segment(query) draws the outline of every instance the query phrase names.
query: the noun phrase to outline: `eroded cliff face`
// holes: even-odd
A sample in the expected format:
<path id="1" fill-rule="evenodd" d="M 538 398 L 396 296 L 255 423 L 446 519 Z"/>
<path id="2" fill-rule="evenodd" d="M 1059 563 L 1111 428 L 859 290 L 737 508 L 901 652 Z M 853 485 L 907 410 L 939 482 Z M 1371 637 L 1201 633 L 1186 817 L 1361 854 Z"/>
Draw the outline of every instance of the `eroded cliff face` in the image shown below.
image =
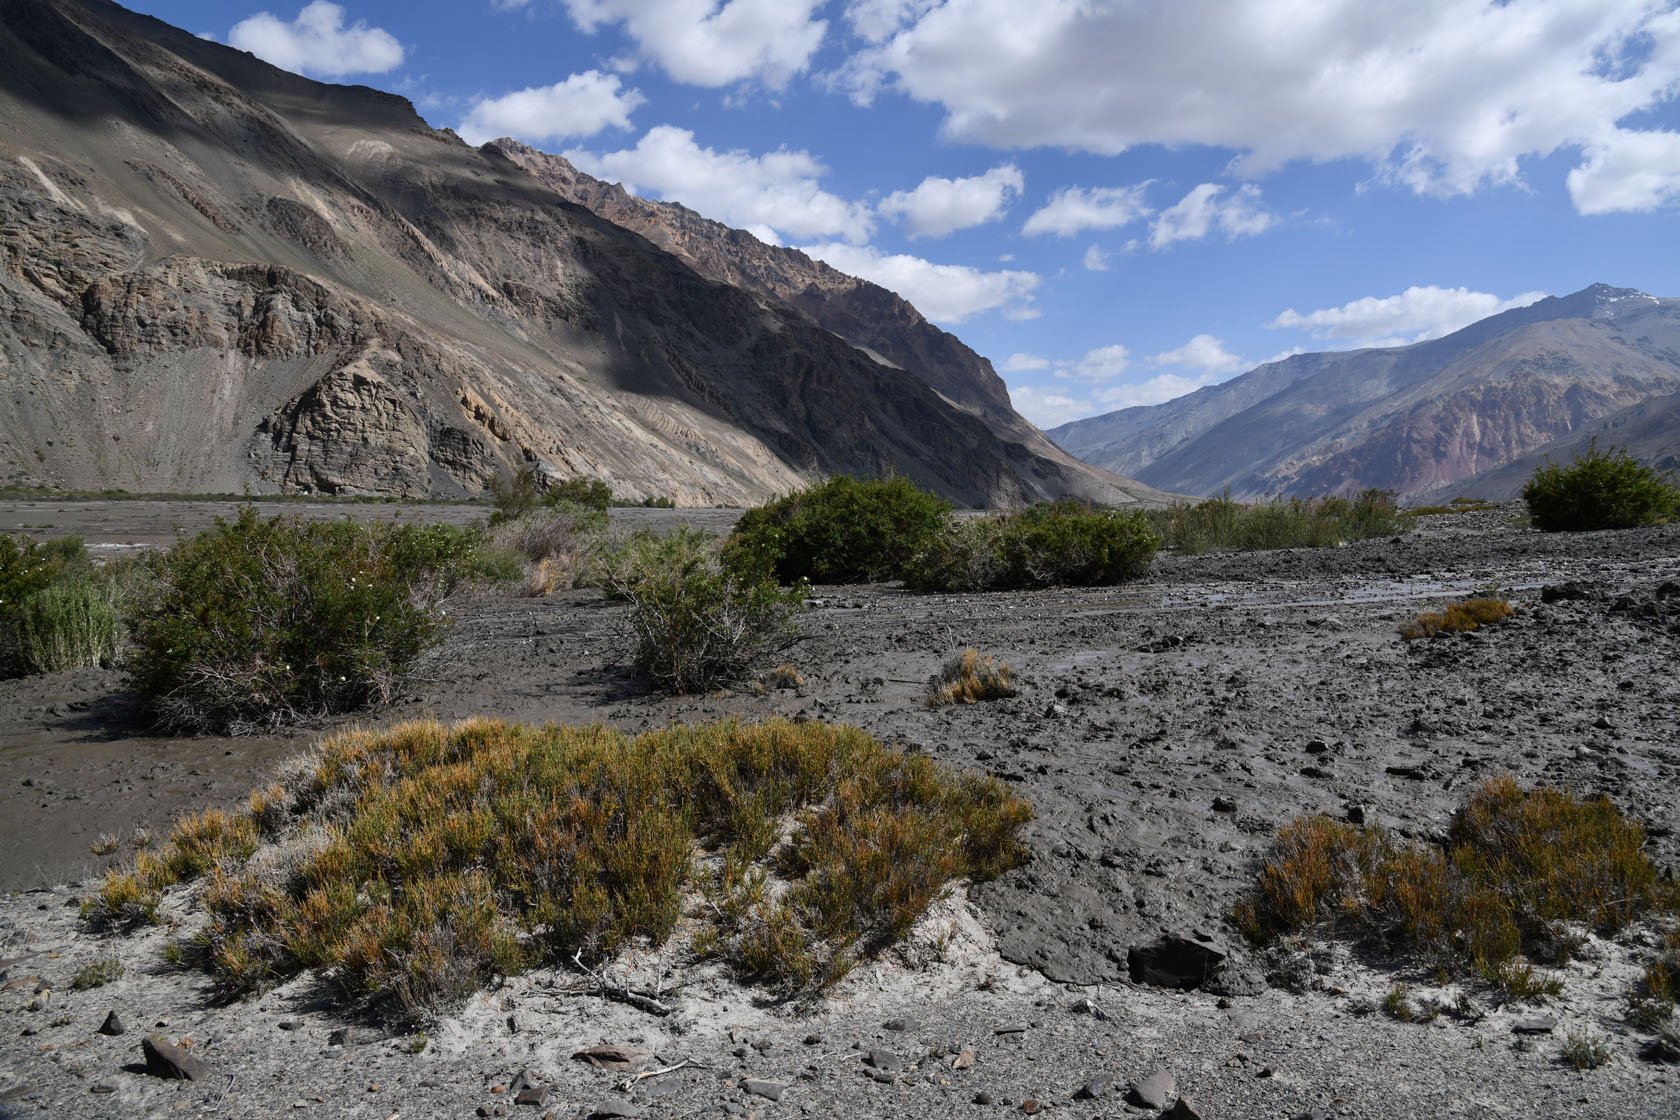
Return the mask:
<path id="1" fill-rule="evenodd" d="M 282 490 L 415 496 L 478 495 L 497 474 L 534 464 L 556 475 L 600 478 L 626 497 L 669 496 L 684 504 L 750 504 L 827 472 L 900 473 L 969 505 L 1009 505 L 1071 493 L 1128 501 L 1153 493 L 1032 444 L 1033 428 L 1019 438 L 894 364 L 876 360 L 783 302 L 704 277 L 645 239 L 564 200 L 518 165 L 425 126 L 405 100 L 363 88 L 320 85 L 98 0 L 0 0 L 0 335 L 0 481 L 143 490 Z"/>

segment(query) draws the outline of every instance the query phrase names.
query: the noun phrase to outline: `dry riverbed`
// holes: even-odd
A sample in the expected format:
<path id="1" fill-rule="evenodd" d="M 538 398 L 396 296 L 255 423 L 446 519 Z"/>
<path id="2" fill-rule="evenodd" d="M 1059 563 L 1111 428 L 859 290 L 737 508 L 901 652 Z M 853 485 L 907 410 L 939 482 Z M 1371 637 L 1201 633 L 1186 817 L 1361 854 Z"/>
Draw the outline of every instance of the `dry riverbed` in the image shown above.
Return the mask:
<path id="1" fill-rule="evenodd" d="M 258 739 L 162 739 L 145 735 L 118 673 L 87 670 L 0 685 L 0 886 L 15 892 L 0 902 L 0 1115 L 456 1116 L 489 1115 L 725 1115 L 1154 1115 L 1183 1095 L 1203 1117 L 1466 1115 L 1668 1117 L 1680 1112 L 1677 1068 L 1638 1057 L 1644 1037 L 1624 1022 L 1625 997 L 1651 942 L 1642 931 L 1599 943 L 1564 970 L 1566 994 L 1544 1006 L 1504 1006 L 1471 988 L 1484 1017 L 1404 1024 L 1380 1011 L 1397 982 L 1428 998 L 1434 978 L 1336 946 L 1264 961 L 1235 944 L 1225 918 L 1279 824 L 1304 811 L 1358 816 L 1411 837 L 1437 836 L 1470 789 L 1498 772 L 1608 796 L 1648 827 L 1659 864 L 1679 867 L 1680 527 L 1562 537 L 1520 529 L 1511 509 L 1427 519 L 1412 536 L 1325 550 L 1158 559 L 1151 576 L 1126 588 L 933 597 L 880 586 L 819 589 L 790 658 L 806 680 L 801 688 L 674 699 L 651 695 L 615 663 L 622 609 L 587 591 L 534 601 L 495 591 L 457 600 L 451 638 L 417 667 L 400 701 L 364 724 L 422 715 L 609 724 L 631 731 L 681 722 L 780 715 L 854 723 L 891 745 L 1008 780 L 1035 805 L 1030 863 L 932 915 L 909 951 L 856 973 L 819 1008 L 779 1006 L 651 950 L 625 963 L 672 1008 L 664 1017 L 601 998 L 586 977 L 540 973 L 511 981 L 432 1030 L 425 1047 L 334 1014 L 307 979 L 246 1003 L 219 1004 L 205 977 L 162 968 L 162 932 L 105 940 L 80 930 L 72 904 L 85 876 L 131 856 L 135 827 L 162 832 L 181 808 L 230 804 L 329 727 Z M 924 683 L 943 660 L 970 645 L 1015 667 L 1022 691 L 1014 698 L 932 712 L 921 705 Z M 1131 981 L 1128 952 L 1168 933 L 1231 955 L 1205 990 L 1182 992 Z M 92 509 L 140 503 L 60 503 L 51 510 L 0 508 L 0 529 L 31 518 L 99 545 L 141 536 L 143 518 L 202 512 Z M 1514 621 L 1469 636 L 1403 644 L 1398 625 L 1457 596 L 1493 590 L 1520 608 Z M 171 1084 L 135 1072 L 141 1037 L 191 1040 L 213 1075 Z M 79 967 L 115 954 L 126 968 L 115 984 L 76 993 L 67 984 Z M 628 1070 L 601 1070 L 570 1055 L 603 1042 L 643 1051 Z M 1128 1083 L 1162 1069 L 1176 1084 L 1153 1111 L 1127 1101 Z M 1609 1062 L 1585 1073 L 1559 1062 L 1569 1036 L 1603 1043 Z M 514 1103 L 520 1071 L 549 1088 L 540 1107 Z M 614 511 L 620 521 L 693 518 L 687 511 Z M 123 839 L 109 857 L 88 851 L 102 834 Z M 114 1007 L 129 1033 L 96 1033 Z M 730 513 L 699 515 L 721 529 Z"/>

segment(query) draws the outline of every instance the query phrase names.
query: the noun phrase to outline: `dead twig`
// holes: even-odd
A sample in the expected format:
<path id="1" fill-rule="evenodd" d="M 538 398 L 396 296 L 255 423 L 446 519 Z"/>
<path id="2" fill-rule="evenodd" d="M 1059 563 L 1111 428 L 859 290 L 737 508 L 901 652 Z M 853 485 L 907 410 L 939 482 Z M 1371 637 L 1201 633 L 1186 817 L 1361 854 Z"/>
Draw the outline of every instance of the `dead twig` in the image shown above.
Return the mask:
<path id="1" fill-rule="evenodd" d="M 638 1009 L 662 1017 L 671 1015 L 673 1009 L 647 993 L 633 990 L 626 985 L 613 985 L 606 978 L 583 963 L 581 959 L 581 951 L 576 951 L 572 960 L 576 967 L 596 981 L 600 994 L 606 998 L 625 1003 Z"/>
<path id="2" fill-rule="evenodd" d="M 662 1069 L 651 1070 L 636 1074 L 619 1085 L 619 1091 L 628 1093 L 636 1084 L 645 1079 L 657 1077 L 672 1073 L 688 1067 L 701 1068 L 711 1068 L 692 1059 L 685 1059 L 679 1063 Z"/>

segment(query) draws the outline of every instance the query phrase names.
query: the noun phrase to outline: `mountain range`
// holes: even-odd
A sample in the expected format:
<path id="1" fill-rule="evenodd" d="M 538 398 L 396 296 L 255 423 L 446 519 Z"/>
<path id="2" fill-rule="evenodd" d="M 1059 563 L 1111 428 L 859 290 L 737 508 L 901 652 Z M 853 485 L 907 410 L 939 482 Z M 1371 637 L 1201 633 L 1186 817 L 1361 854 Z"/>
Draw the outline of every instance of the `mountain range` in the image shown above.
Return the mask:
<path id="1" fill-rule="evenodd" d="M 1164 404 L 1131 408 L 1058 426 L 1047 434 L 1076 456 L 1163 489 L 1197 496 L 1229 492 L 1237 498 L 1338 493 L 1378 486 L 1409 498 L 1474 493 L 1496 498 L 1511 497 L 1546 454 L 1566 459 L 1597 433 L 1601 444 L 1624 444 L 1648 462 L 1673 461 L 1680 445 L 1680 329 L 1680 301 L 1598 284 L 1490 317 L 1443 337 L 1404 346 L 1294 355 Z"/>
<path id="2" fill-rule="evenodd" d="M 0 0 L 0 447 L 0 482 L 79 488 L 472 496 L 515 468 L 604 480 L 624 497 L 672 496 L 681 504 L 749 504 L 828 473 L 901 474 L 962 504 L 1008 506 L 1064 495 L 1128 505 L 1164 496 L 1067 455 L 1015 413 L 991 365 L 890 293 L 671 206 L 642 203 L 510 141 L 479 149 L 425 123 L 406 100 L 371 88 L 317 83 L 102 0 Z"/>

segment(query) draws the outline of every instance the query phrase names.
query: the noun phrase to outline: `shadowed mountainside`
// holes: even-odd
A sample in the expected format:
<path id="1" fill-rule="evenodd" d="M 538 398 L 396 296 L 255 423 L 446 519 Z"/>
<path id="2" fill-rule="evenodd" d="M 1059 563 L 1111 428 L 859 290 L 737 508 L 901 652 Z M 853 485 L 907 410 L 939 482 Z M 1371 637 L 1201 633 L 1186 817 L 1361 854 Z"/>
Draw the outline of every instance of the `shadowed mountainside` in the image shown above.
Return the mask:
<path id="1" fill-rule="evenodd" d="M 512 162 L 427 126 L 405 99 L 366 88 L 315 83 L 101 0 L 0 0 L 0 435 L 0 480 L 64 486 L 475 496 L 498 474 L 528 464 L 558 476 L 598 477 L 626 496 L 671 495 L 684 504 L 747 504 L 825 473 L 901 474 L 967 505 L 1010 505 L 1067 494 L 1120 502 L 1155 499 L 1148 489 L 1030 445 L 1029 436 L 952 404 L 911 372 L 873 358 L 774 299 L 705 278 L 647 240 L 563 199 Z"/>
<path id="2" fill-rule="evenodd" d="M 1680 388 L 1680 301 L 1599 285 L 1490 317 L 1443 338 L 1401 347 L 1293 356 L 1163 405 L 1134 408 L 1061 426 L 1048 433 L 1068 450 L 1088 460 L 1168 490 L 1197 494 L 1231 491 L 1235 497 L 1318 494 L 1381 487 L 1409 496 L 1451 490 L 1462 481 L 1520 459 L 1614 414 Z"/>

